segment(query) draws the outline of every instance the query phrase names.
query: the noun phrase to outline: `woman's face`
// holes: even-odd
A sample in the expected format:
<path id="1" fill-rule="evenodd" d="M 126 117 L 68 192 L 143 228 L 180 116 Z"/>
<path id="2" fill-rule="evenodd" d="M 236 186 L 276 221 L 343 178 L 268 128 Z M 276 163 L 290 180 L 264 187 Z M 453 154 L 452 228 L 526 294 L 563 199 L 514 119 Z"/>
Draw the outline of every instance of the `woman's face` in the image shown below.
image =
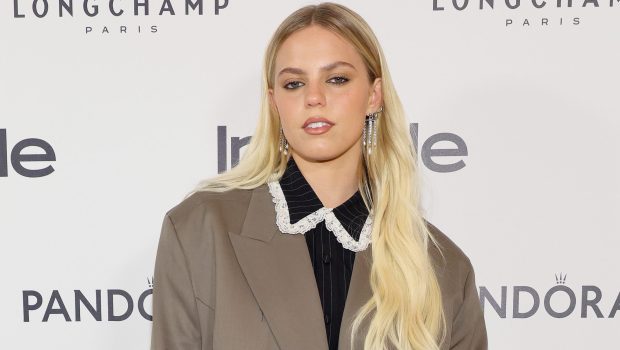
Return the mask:
<path id="1" fill-rule="evenodd" d="M 289 144 L 290 150 L 295 157 L 299 156 L 307 161 L 328 161 L 347 155 L 359 157 L 361 150 L 360 143 L 366 114 L 377 111 L 382 102 L 380 78 L 370 83 L 365 64 L 353 45 L 335 34 L 319 26 L 313 25 L 294 33 L 283 42 L 276 56 L 274 75 L 274 88 L 269 90 L 270 104 L 279 114 L 284 134 Z M 313 123 L 322 120 L 327 124 Z"/>

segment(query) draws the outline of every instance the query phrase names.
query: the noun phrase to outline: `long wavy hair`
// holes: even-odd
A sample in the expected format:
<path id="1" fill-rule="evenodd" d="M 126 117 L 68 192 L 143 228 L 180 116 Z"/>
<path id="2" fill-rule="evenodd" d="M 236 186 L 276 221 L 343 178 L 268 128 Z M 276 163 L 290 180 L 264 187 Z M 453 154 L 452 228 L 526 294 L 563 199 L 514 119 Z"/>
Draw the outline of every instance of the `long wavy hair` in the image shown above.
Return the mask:
<path id="1" fill-rule="evenodd" d="M 279 179 L 283 174 L 290 155 L 283 155 L 279 150 L 280 119 L 278 113 L 269 106 L 268 89 L 274 87 L 275 59 L 281 44 L 292 34 L 311 25 L 318 25 L 344 38 L 355 47 L 365 63 L 371 84 L 377 77 L 382 78 L 383 110 L 377 126 L 377 147 L 370 157 L 364 151 L 358 170 L 360 191 L 368 209 L 373 209 L 372 246 L 373 263 L 371 269 L 370 282 L 373 295 L 356 313 L 352 326 L 351 347 L 364 319 L 370 318 L 364 340 L 364 348 L 372 350 L 394 348 L 401 350 L 438 349 L 445 336 L 445 321 L 440 289 L 429 251 L 429 244 L 437 244 L 427 226 L 422 214 L 416 156 L 408 130 L 406 117 L 390 76 L 383 52 L 375 35 L 362 17 L 345 6 L 328 2 L 303 7 L 288 16 L 276 30 L 265 52 L 262 79 L 262 98 L 257 128 L 238 164 L 229 171 L 201 182 L 194 191 L 225 191 L 233 189 L 252 189 L 265 184 L 274 178 Z"/>

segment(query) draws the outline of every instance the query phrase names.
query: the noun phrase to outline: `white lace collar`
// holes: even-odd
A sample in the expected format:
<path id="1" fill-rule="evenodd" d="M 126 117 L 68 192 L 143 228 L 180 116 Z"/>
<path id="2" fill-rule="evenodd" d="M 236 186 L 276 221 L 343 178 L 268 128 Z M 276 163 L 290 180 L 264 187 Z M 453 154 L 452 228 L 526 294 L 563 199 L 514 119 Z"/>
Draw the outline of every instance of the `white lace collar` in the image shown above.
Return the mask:
<path id="1" fill-rule="evenodd" d="M 282 233 L 293 234 L 302 234 L 316 227 L 317 224 L 324 220 L 327 229 L 332 232 L 345 249 L 357 252 L 365 250 L 371 242 L 372 216 L 372 209 L 369 213 L 361 231 L 360 236 L 358 241 L 354 240 L 352 236 L 348 233 L 334 214 L 332 208 L 323 207 L 306 216 L 294 224 L 291 224 L 288 206 L 287 202 L 281 187 L 277 180 L 273 180 L 268 182 L 269 191 L 272 196 L 272 200 L 275 204 L 277 226 Z"/>

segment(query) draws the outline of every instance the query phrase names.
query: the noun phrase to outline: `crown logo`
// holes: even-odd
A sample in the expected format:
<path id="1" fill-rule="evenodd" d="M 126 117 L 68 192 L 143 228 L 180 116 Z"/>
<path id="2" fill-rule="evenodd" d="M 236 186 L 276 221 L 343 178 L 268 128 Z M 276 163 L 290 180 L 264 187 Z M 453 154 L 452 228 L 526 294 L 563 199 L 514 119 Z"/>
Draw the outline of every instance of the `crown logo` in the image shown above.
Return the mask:
<path id="1" fill-rule="evenodd" d="M 567 274 L 562 275 L 562 273 L 558 274 L 560 275 L 556 274 L 555 273 L 556 283 L 557 284 L 565 284 L 566 279 L 567 275 Z"/>
<path id="2" fill-rule="evenodd" d="M 153 288 L 154 282 L 154 277 L 149 278 L 148 276 L 147 278 L 147 284 L 149 288 Z"/>

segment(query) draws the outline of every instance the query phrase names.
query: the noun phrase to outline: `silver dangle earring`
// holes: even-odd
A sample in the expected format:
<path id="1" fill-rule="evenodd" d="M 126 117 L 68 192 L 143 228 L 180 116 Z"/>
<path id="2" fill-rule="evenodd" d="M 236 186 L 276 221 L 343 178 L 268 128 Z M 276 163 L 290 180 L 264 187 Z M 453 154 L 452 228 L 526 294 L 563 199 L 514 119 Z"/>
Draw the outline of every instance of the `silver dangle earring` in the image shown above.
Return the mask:
<path id="1" fill-rule="evenodd" d="M 279 139 L 279 151 L 285 155 L 289 154 L 288 153 L 289 146 L 287 141 L 284 135 L 283 130 L 284 129 L 280 128 Z"/>
<path id="2" fill-rule="evenodd" d="M 377 122 L 379 115 L 383 110 L 383 106 L 381 106 L 378 111 L 366 115 L 365 125 L 363 131 L 362 139 L 363 141 L 363 150 L 365 150 L 368 155 L 372 155 L 372 149 L 376 147 L 377 143 L 376 139 L 377 127 Z"/>

